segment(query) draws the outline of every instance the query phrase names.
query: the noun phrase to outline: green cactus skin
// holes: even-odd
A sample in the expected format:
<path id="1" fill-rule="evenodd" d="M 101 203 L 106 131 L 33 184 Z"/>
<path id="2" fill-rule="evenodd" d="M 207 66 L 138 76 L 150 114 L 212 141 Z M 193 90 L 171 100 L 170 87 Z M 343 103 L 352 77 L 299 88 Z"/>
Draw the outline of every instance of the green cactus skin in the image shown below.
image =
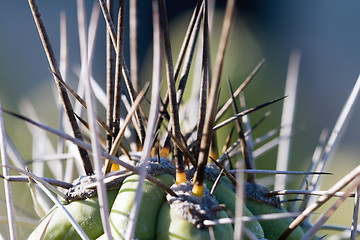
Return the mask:
<path id="1" fill-rule="evenodd" d="M 74 240 L 81 239 L 76 231 L 68 220 L 65 215 L 61 210 L 54 206 L 47 216 L 42 219 L 40 223 L 33 232 L 29 236 L 28 240 L 39 240 L 43 233 L 45 228 L 46 228 L 43 238 L 45 240 L 49 239 L 54 240 Z M 66 205 L 65 207 L 84 231 L 90 239 L 95 239 L 103 234 L 103 230 L 99 208 L 98 198 L 96 196 L 89 199 L 81 200 L 72 202 Z M 114 201 L 117 194 L 118 190 L 113 190 L 108 192 L 108 202 L 110 208 Z"/>
<path id="2" fill-rule="evenodd" d="M 170 206 L 166 201 L 162 206 L 159 215 L 158 219 L 157 234 L 157 240 L 210 240 L 209 228 L 201 229 L 196 228 L 196 226 L 180 216 L 177 212 L 170 208 Z M 219 225 L 212 227 L 215 235 L 215 239 L 233 239 L 233 228 L 231 224 L 227 224 L 223 225 Z M 217 213 L 219 218 L 229 218 L 225 211 L 221 211 Z"/>
<path id="3" fill-rule="evenodd" d="M 283 218 L 283 219 L 263 221 L 260 221 L 265 234 L 265 238 L 271 240 L 275 240 L 279 238 L 293 220 L 292 218 Z M 255 215 L 278 213 L 286 212 L 286 210 L 282 208 L 278 208 L 273 206 L 266 203 L 256 201 L 251 199 L 246 199 L 246 205 L 251 212 Z M 304 232 L 300 228 L 296 228 L 293 232 L 288 238 L 290 240 L 299 240 L 304 236 Z"/>
<path id="4" fill-rule="evenodd" d="M 151 239 L 155 239 L 157 218 L 160 207 L 166 201 L 166 194 L 163 190 L 147 180 L 145 180 L 143 188 L 143 195 L 138 217 L 137 223 L 134 234 L 136 238 L 142 240 Z M 123 239 L 125 235 L 128 222 L 128 218 L 135 198 L 139 177 L 138 175 L 133 175 L 126 178 L 123 183 L 122 187 L 121 187 L 110 212 L 110 216 L 111 230 L 112 234 L 115 239 Z M 174 178 L 168 174 L 162 174 L 155 177 L 160 181 L 170 187 L 174 182 Z"/>
<path id="5" fill-rule="evenodd" d="M 227 210 L 229 210 L 232 216 L 235 216 L 235 205 L 236 195 L 232 189 L 231 189 L 221 180 L 215 189 L 214 193 L 213 193 L 216 198 L 221 204 L 225 204 Z M 261 224 L 257 221 L 252 221 L 248 222 L 243 223 L 249 230 L 255 234 L 258 239 L 260 239 L 264 238 L 264 231 L 262 228 Z M 249 216 L 249 217 L 253 216 L 252 212 L 247 208 L 245 204 L 244 203 L 243 210 L 243 215 L 245 216 Z M 207 184 L 208 188 L 212 188 L 213 184 L 211 181 L 205 180 L 206 185 Z M 245 236 L 244 235 L 245 239 L 249 239 Z"/>

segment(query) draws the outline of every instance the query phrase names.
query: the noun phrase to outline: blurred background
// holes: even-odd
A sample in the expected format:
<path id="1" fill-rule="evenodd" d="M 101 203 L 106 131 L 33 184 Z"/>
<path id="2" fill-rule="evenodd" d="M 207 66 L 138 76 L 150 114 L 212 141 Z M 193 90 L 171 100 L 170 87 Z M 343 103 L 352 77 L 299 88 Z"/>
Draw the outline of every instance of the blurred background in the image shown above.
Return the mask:
<path id="1" fill-rule="evenodd" d="M 248 108 L 284 95 L 285 83 L 290 52 L 295 49 L 301 52 L 296 114 L 294 125 L 300 130 L 292 137 L 290 170 L 306 170 L 322 130 L 327 129 L 332 130 L 339 114 L 360 72 L 360 31 L 358 27 L 360 22 L 359 8 L 360 2 L 353 0 L 345 3 L 335 0 L 303 1 L 249 1 L 238 1 L 236 23 L 234 24 L 224 70 L 224 79 L 229 76 L 235 88 L 242 82 L 263 57 L 267 60 L 245 92 Z M 54 107 L 53 80 L 50 73 L 47 60 L 43 49 L 27 1 L 0 1 L 0 98 L 3 107 L 18 112 L 19 102 L 31 100 L 43 123 L 58 128 L 57 117 Z M 80 66 L 80 62 L 76 10 L 76 1 L 52 1 L 38 0 L 39 7 L 56 55 L 59 60 L 60 31 L 59 20 L 61 11 L 66 12 L 69 47 L 69 84 L 77 82 L 74 69 Z M 341 143 L 326 170 L 332 172 L 332 176 L 324 177 L 322 189 L 326 190 L 349 171 L 358 165 L 360 153 L 360 129 L 357 124 L 360 120 L 359 104 L 358 103 Z M 196 3 L 192 0 L 186 1 L 168 1 L 168 15 L 170 19 L 170 28 L 173 45 L 174 59 L 177 54 L 193 9 Z M 151 22 L 150 1 L 140 1 L 140 47 L 142 84 L 150 80 L 152 27 Z M 5 121 L 7 132 L 25 159 L 30 160 L 32 150 L 30 134 L 25 125 L 21 121 L 5 116 Z M 105 87 L 105 20 L 100 16 L 93 68 L 93 76 L 101 86 Z M 266 111 L 271 110 L 272 114 L 263 126 L 254 132 L 255 137 L 269 130 L 280 126 L 282 103 L 278 103 L 261 112 L 251 115 L 252 122 L 256 122 Z M 217 1 L 211 43 L 214 57 L 222 20 L 222 11 L 227 1 Z M 341 224 L 349 227 L 351 223 L 352 209 L 352 200 L 348 199 L 340 214 L 330 219 L 329 223 Z M 258 168 L 275 169 L 276 148 L 259 159 L 257 163 Z M 22 191 L 23 185 L 15 184 L 19 198 L 17 206 L 32 215 L 23 203 L 30 195 Z M 220 103 L 225 101 L 228 87 L 224 83 Z M 298 178 L 288 184 L 289 190 L 298 187 L 299 183 Z M 88 16 L 89 20 L 93 2 L 87 1 Z M 0 207 L 0 216 L 6 216 L 5 208 Z M 228 129 L 221 132 L 219 138 L 226 135 Z M 4 196 L 0 197 L 3 205 Z"/>

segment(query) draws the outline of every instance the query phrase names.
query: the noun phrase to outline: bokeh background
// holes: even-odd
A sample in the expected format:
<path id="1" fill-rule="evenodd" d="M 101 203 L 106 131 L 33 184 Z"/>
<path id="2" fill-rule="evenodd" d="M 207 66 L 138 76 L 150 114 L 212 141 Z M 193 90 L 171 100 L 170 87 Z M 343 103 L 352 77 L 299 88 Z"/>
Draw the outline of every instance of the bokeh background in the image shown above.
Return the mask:
<path id="1" fill-rule="evenodd" d="M 295 125 L 301 129 L 292 137 L 290 170 L 305 170 L 311 158 L 321 132 L 325 128 L 331 130 L 360 72 L 360 16 L 358 12 L 360 2 L 353 0 L 344 2 L 333 0 L 303 1 L 249 1 L 238 1 L 236 24 L 234 25 L 226 62 L 224 78 L 229 76 L 235 87 L 241 83 L 263 57 L 267 60 L 245 93 L 248 106 L 254 106 L 283 95 L 290 52 L 295 49 L 301 51 L 301 56 Z M 57 127 L 57 117 L 54 111 L 53 83 L 46 58 L 28 5 L 26 1 L 0 1 L 0 99 L 4 108 L 17 111 L 20 101 L 31 101 L 37 109 L 43 123 Z M 55 52 L 59 59 L 59 43 L 60 36 L 59 19 L 60 11 L 66 12 L 69 46 L 69 82 L 76 82 L 76 75 L 72 72 L 80 63 L 76 10 L 76 1 L 51 1 L 39 0 L 38 4 Z M 327 189 L 359 163 L 360 128 L 357 126 L 360 121 L 360 105 L 357 104 L 351 120 L 336 153 L 326 170 L 332 172 L 333 176 L 324 178 L 322 189 Z M 168 15 L 171 21 L 170 29 L 172 36 L 174 56 L 176 55 L 192 10 L 195 5 L 193 0 L 187 1 L 168 1 Z M 151 39 L 152 29 L 151 22 L 150 1 L 140 1 L 140 51 L 142 75 L 142 83 L 149 80 L 148 70 L 151 65 Z M 22 122 L 5 116 L 7 132 L 25 159 L 29 159 L 31 155 L 30 133 Z M 93 75 L 101 86 L 105 86 L 105 26 L 104 19 L 100 17 L 93 69 Z M 272 114 L 261 129 L 253 133 L 257 136 L 280 125 L 281 103 L 271 107 Z M 350 226 L 352 213 L 352 200 L 348 199 L 346 207 L 340 209 L 341 214 L 336 215 L 328 222 Z M 216 6 L 219 11 L 215 15 L 213 36 L 211 40 L 212 48 L 216 49 L 218 38 L 217 30 L 221 25 L 221 13 L 226 1 L 218 1 Z M 276 148 L 258 160 L 259 168 L 275 169 Z M 24 203 L 30 200 L 29 195 L 20 184 L 15 184 L 19 201 L 16 206 L 32 215 Z M 264 114 L 265 111 L 251 116 L 253 123 Z M 93 5 L 93 1 L 87 1 L 88 19 Z M 297 188 L 299 178 L 288 184 L 290 188 Z M 0 217 L 6 216 L 5 208 L 0 206 Z M 227 92 L 227 86 L 223 85 L 222 92 Z M 4 196 L 0 197 L 3 205 Z M 0 231 L 7 231 L 2 226 Z M 23 237 L 28 233 L 24 230 Z"/>

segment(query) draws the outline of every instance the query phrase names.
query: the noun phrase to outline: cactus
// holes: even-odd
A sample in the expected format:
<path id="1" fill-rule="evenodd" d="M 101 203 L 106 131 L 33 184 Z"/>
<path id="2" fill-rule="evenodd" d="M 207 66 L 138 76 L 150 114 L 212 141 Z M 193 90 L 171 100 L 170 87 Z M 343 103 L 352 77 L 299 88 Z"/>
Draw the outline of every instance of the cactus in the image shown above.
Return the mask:
<path id="1" fill-rule="evenodd" d="M 230 97 L 224 104 L 219 96 L 225 55 L 230 50 L 228 43 L 235 13 L 235 0 L 228 0 L 213 68 L 211 67 L 210 54 L 209 8 L 207 0 L 199 0 L 195 7 L 176 63 L 174 65 L 165 0 L 152 0 L 153 28 L 153 68 L 150 94 L 148 84 L 141 89 L 142 81 L 140 81 L 137 30 L 137 1 L 130 1 L 130 49 L 131 69 L 125 60 L 125 1 L 120 1 L 118 11 L 114 14 L 112 1 L 108 1 L 108 6 L 101 0 L 95 5 L 88 34 L 83 0 L 77 0 L 82 64 L 79 80 L 82 84 L 78 93 L 67 83 L 66 74 L 60 70 L 36 1 L 28 1 L 57 87 L 68 122 L 59 131 L 35 121 L 35 116 L 26 116 L 2 109 L 0 116 L 0 130 L 4 129 L 2 113 L 6 113 L 59 137 L 59 159 L 47 164 L 51 172 L 59 180 L 13 167 L 9 163 L 6 156 L 2 156 L 4 173 L 1 177 L 5 179 L 10 235 L 15 240 L 14 218 L 9 181 L 27 181 L 33 194 L 34 208 L 42 218 L 27 239 L 164 239 L 293 239 L 312 238 L 317 232 L 320 224 L 312 225 L 305 219 L 345 185 L 351 186 L 343 195 L 348 196 L 356 184 L 349 185 L 360 172 L 357 168 L 330 190 L 330 194 L 323 194 L 314 205 L 309 205 L 306 196 L 303 204 L 298 209 L 304 214 L 269 220 L 263 218 L 281 213 L 292 213 L 281 201 L 276 192 L 258 184 L 257 173 L 290 174 L 295 172 L 261 171 L 255 168 L 251 134 L 252 129 L 242 117 L 283 100 L 281 97 L 240 112 L 237 106 L 237 99 L 265 61 L 260 62 L 246 80 L 234 92 L 229 80 Z M 92 48 L 95 38 L 96 20 L 101 9 L 107 29 L 107 78 L 106 95 L 91 79 Z M 341 132 L 356 99 L 360 83 L 357 83 L 335 128 L 323 158 L 328 157 L 337 138 L 336 133 Z M 234 142 L 233 132 L 229 133 L 222 152 L 215 131 L 228 124 L 234 124 L 238 135 Z M 195 97 L 186 98 L 184 92 L 191 83 L 201 82 Z M 67 173 L 61 161 L 64 157 L 70 173 L 80 175 L 77 181 L 64 180 Z M 97 112 L 97 102 L 105 102 L 106 120 Z M 6 152 L 6 136 L 3 130 L 0 134 L 1 153 Z M 189 76 L 189 68 L 198 67 L 201 77 Z M 56 205 L 43 217 L 49 197 Z M 192 62 L 197 47 L 202 61 L 200 65 Z M 232 104 L 233 116 L 221 122 L 226 111 Z M 8 167 L 27 176 L 17 177 L 9 175 Z M 326 174 L 322 170 L 298 173 L 305 175 Z M 74 158 L 79 163 L 75 172 L 70 167 Z M 162 78 L 166 78 L 167 92 L 161 89 Z M 77 104 L 83 105 L 81 111 L 71 102 L 72 97 Z M 163 65 L 167 76 L 162 77 Z M 198 39 L 202 40 L 200 46 L 196 46 Z M 64 146 L 64 140 L 73 144 Z M 313 183 L 310 193 L 316 188 Z M 37 172 L 36 163 L 32 171 Z M 88 116 L 80 114 L 84 110 Z M 325 215 L 320 221 L 326 221 Z M 105 94 L 107 99 L 100 99 Z M 293 204 L 293 209 L 299 206 Z"/>
<path id="2" fill-rule="evenodd" d="M 99 205 L 97 196 L 95 196 L 90 198 L 82 200 L 74 201 L 66 205 L 65 206 L 90 239 L 95 239 L 102 235 L 103 231 L 99 209 Z M 68 220 L 62 211 L 55 207 L 48 213 L 48 214 L 45 218 L 44 217 L 36 228 L 31 234 L 28 239 L 30 240 L 45 239 L 81 239 Z M 109 205 L 111 206 L 114 200 L 118 190 L 113 190 L 108 192 L 108 197 Z"/>
<path id="3" fill-rule="evenodd" d="M 139 212 L 139 219 L 137 223 L 134 235 L 136 239 L 156 239 L 156 226 L 158 213 L 162 204 L 165 202 L 165 197 L 166 193 L 160 188 L 148 181 L 146 181 L 143 190 L 144 193 Z M 125 179 L 123 184 L 119 191 L 113 206 L 111 209 L 110 217 L 110 221 L 114 238 L 119 239 L 125 238 L 128 220 L 135 198 L 139 177 L 138 175 L 134 175 Z M 163 174 L 155 177 L 170 187 L 174 183 L 174 179 L 171 175 Z"/>

